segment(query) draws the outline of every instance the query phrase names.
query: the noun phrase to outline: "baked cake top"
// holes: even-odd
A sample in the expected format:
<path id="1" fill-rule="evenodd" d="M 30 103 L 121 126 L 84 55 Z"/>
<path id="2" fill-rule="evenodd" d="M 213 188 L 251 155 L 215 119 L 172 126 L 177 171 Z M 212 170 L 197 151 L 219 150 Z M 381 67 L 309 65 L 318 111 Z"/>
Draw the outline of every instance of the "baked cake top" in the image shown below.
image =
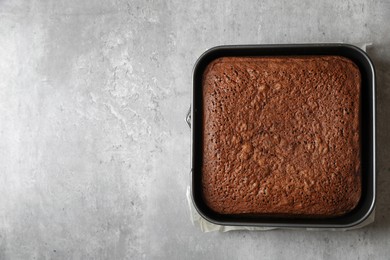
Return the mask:
<path id="1" fill-rule="evenodd" d="M 358 67 L 349 59 L 337 56 L 302 56 L 300 57 L 224 57 L 215 60 L 208 65 L 203 76 L 203 154 L 202 175 L 203 195 L 207 204 L 212 210 L 224 214 L 257 214 L 323 216 L 337 216 L 351 211 L 359 202 L 361 193 L 359 122 L 360 91 L 361 79 Z"/>

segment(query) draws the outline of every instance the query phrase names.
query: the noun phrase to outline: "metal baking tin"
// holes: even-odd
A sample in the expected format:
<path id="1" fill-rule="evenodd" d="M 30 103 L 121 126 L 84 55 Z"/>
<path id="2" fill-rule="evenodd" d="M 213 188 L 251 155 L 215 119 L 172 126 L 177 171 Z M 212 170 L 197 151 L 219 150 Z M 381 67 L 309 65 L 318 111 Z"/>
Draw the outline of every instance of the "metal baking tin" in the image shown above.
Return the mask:
<path id="1" fill-rule="evenodd" d="M 351 228 L 364 222 L 373 211 L 375 205 L 376 193 L 375 148 L 375 73 L 373 64 L 365 52 L 355 46 L 346 44 L 295 44 L 293 45 L 258 45 L 224 46 L 215 47 L 202 54 L 195 64 L 193 72 L 193 93 L 192 108 L 186 118 L 187 123 L 191 126 L 192 144 L 192 168 L 191 187 L 193 203 L 199 214 L 208 221 L 218 225 L 241 226 L 277 227 L 292 228 L 338 228 L 342 229 Z M 216 213 L 209 208 L 204 201 L 202 195 L 201 169 L 202 163 L 202 76 L 207 65 L 213 60 L 220 57 L 233 56 L 303 56 L 307 55 L 338 55 L 351 59 L 359 68 L 362 76 L 361 103 L 361 156 L 362 190 L 361 200 L 355 209 L 343 216 L 330 218 L 304 218 L 296 217 L 292 218 L 260 216 L 228 215 Z"/>

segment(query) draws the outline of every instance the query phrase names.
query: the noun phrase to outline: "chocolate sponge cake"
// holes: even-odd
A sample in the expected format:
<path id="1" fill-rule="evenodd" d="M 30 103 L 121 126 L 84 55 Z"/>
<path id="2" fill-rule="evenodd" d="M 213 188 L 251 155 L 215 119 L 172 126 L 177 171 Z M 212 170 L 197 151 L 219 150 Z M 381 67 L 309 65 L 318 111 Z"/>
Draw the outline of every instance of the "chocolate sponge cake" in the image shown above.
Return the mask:
<path id="1" fill-rule="evenodd" d="M 218 213 L 225 214 L 252 214 L 327 217 L 339 216 L 351 211 L 359 203 L 361 191 L 359 117 L 361 77 L 358 67 L 349 59 L 338 56 L 299 56 L 295 57 L 225 57 L 214 60 L 207 67 L 203 75 L 203 140 L 202 177 L 203 197 L 209 208 Z"/>

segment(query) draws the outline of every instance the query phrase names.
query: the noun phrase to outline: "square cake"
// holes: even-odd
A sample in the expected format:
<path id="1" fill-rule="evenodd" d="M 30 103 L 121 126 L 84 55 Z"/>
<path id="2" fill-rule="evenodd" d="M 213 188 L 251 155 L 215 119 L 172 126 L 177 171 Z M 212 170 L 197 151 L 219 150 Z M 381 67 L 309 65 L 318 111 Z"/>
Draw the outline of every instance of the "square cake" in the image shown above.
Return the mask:
<path id="1" fill-rule="evenodd" d="M 360 143 L 359 121 L 361 77 L 359 69 L 353 61 L 339 56 L 281 56 L 279 57 L 222 57 L 211 62 L 204 71 L 202 84 L 203 102 L 203 135 L 202 182 L 203 198 L 210 209 L 221 214 L 247 214 L 281 216 L 336 217 L 347 213 L 355 208 L 361 198 Z"/>

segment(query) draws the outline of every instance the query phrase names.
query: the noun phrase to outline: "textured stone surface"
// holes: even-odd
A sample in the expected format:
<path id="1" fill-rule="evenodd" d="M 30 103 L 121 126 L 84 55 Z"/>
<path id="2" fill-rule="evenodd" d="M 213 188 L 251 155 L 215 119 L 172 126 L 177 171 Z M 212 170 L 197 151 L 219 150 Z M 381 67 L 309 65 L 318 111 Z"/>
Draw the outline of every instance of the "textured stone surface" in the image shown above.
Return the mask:
<path id="1" fill-rule="evenodd" d="M 2 0 L 0 4 L 0 192 L 0 259 L 228 259 L 265 259 L 316 258 L 333 259 L 342 256 L 347 259 L 387 258 L 390 244 L 390 165 L 389 161 L 390 131 L 388 116 L 390 109 L 390 4 L 386 1 L 361 0 L 337 2 L 315 1 L 192 1 L 101 1 L 97 0 L 43 1 Z M 190 102 L 192 66 L 200 54 L 210 47 L 222 44 L 317 42 L 364 42 L 371 41 L 374 45 L 368 50 L 377 68 L 378 199 L 376 223 L 366 228 L 345 233 L 290 231 L 212 233 L 204 234 L 190 223 L 185 193 L 190 167 L 190 132 L 183 119 Z"/>

